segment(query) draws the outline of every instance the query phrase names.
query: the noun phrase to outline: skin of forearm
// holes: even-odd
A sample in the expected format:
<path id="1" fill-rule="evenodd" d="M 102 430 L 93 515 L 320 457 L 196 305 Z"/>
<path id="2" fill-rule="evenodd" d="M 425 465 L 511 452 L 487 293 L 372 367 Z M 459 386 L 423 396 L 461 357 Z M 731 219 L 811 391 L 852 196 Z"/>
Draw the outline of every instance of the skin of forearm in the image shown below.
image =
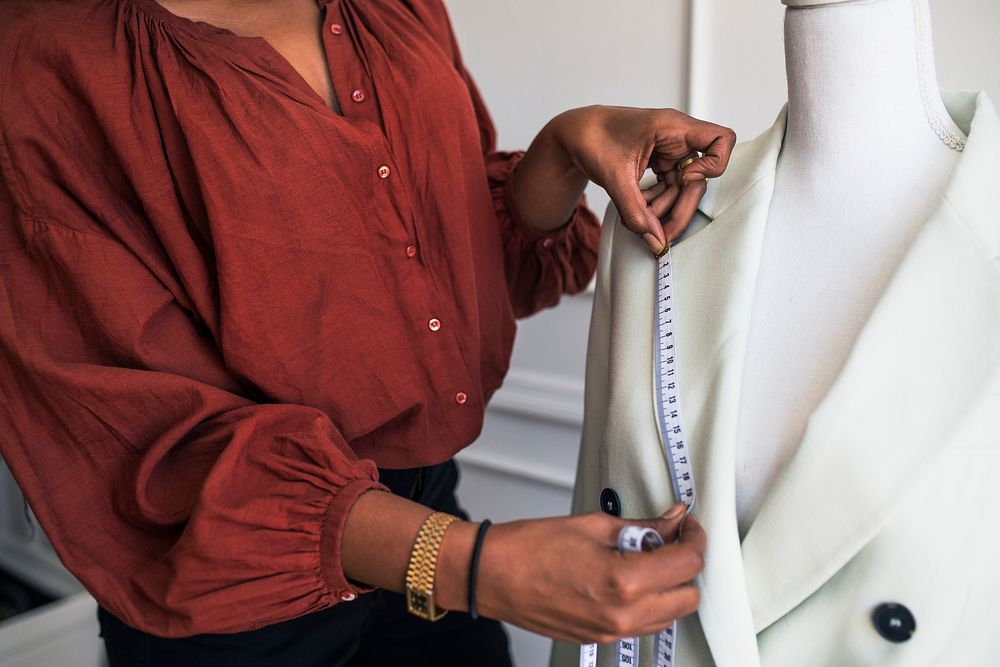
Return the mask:
<path id="1" fill-rule="evenodd" d="M 561 121 L 558 115 L 538 133 L 514 173 L 513 192 L 516 206 L 523 220 L 531 227 L 541 232 L 549 232 L 559 228 L 567 222 L 576 207 L 589 180 L 576 168 L 557 139 L 557 126 Z"/>
<path id="2" fill-rule="evenodd" d="M 397 592 L 404 592 L 406 571 L 412 547 L 422 524 L 432 511 L 427 507 L 384 491 L 373 490 L 363 494 L 354 502 L 345 523 L 341 546 L 342 565 L 347 578 L 373 586 Z M 464 521 L 455 521 L 446 530 L 440 549 L 435 576 L 435 602 L 440 608 L 466 611 L 467 607 L 468 568 L 477 528 L 476 524 Z"/>

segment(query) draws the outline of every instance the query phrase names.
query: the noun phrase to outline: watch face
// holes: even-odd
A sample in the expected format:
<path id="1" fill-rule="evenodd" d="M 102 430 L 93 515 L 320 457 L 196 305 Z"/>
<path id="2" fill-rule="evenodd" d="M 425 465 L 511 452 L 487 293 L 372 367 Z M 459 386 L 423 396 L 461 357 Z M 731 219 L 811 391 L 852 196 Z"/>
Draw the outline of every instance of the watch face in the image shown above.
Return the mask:
<path id="1" fill-rule="evenodd" d="M 408 589 L 407 594 L 408 605 L 411 611 L 417 614 L 425 616 L 430 616 L 430 601 L 429 596 L 419 591 Z"/>

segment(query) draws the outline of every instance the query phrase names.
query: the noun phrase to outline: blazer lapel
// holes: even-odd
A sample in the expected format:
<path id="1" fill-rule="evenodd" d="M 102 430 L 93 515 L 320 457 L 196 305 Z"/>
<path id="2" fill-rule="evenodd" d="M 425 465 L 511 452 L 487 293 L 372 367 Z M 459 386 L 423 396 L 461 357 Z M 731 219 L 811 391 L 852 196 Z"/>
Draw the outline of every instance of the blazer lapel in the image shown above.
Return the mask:
<path id="1" fill-rule="evenodd" d="M 737 411 L 749 317 L 776 165 L 785 127 L 783 110 L 772 130 L 737 148 L 725 175 L 711 184 L 701 203 L 701 217 L 672 251 L 676 348 L 678 355 L 678 379 L 685 425 L 697 486 L 696 512 L 712 539 L 701 584 L 702 602 L 699 618 L 716 665 L 751 665 L 757 663 L 757 648 L 749 602 L 745 594 L 744 576 L 735 515 L 734 443 Z M 709 372 L 685 372 L 693 363 Z M 652 269 L 649 281 L 656 281 Z M 682 632 L 680 650 L 685 646 Z"/>
<path id="2" fill-rule="evenodd" d="M 918 477 L 937 456 L 947 455 L 947 446 L 966 415 L 988 397 L 1000 364 L 1000 280 L 996 263 L 1000 253 L 1000 191 L 995 180 L 1000 172 L 1000 123 L 986 95 L 979 93 L 967 145 L 940 206 L 925 224 L 861 333 L 842 372 L 811 417 L 798 450 L 765 501 L 742 546 L 744 569 L 756 632 L 766 628 L 798 605 L 848 562 L 892 516 L 908 482 Z M 958 121 L 972 106 L 972 100 L 946 96 Z M 728 479 L 732 477 L 732 459 L 724 475 L 721 463 L 711 471 Z M 726 534 L 711 531 L 714 549 Z M 719 403 L 734 409 L 735 403 L 728 400 Z M 731 427 L 727 422 L 727 458 Z"/>

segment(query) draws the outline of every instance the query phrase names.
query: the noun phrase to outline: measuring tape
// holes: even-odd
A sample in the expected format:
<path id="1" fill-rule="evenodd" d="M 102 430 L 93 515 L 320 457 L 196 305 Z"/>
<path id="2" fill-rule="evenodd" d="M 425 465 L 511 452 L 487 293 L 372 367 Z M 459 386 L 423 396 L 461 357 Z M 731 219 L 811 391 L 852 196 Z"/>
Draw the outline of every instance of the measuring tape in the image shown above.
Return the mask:
<path id="1" fill-rule="evenodd" d="M 693 470 L 682 426 L 673 326 L 672 267 L 669 243 L 667 249 L 658 261 L 657 274 L 657 317 L 655 326 L 656 342 L 656 404 L 661 440 L 672 480 L 676 500 L 684 502 L 690 514 L 694 506 L 696 498 Z"/>
<path id="2" fill-rule="evenodd" d="M 672 270 L 669 241 L 666 250 L 658 260 L 657 273 L 655 341 L 656 361 L 656 409 L 662 444 L 670 473 L 676 500 L 685 503 L 689 514 L 693 509 L 696 498 L 693 470 L 682 426 L 673 325 Z M 657 634 L 656 667 L 672 667 L 677 635 L 677 621 L 673 625 Z"/>
<path id="3" fill-rule="evenodd" d="M 689 513 L 693 508 L 696 498 L 693 471 L 682 427 L 673 326 L 672 268 L 669 245 L 658 260 L 656 276 L 657 281 L 655 335 L 656 375 L 654 379 L 657 419 L 665 456 L 670 473 L 676 500 L 684 502 Z M 626 552 L 648 551 L 663 544 L 662 539 L 654 530 L 637 526 L 626 526 L 619 534 L 619 551 Z M 676 622 L 656 635 L 655 667 L 673 667 L 677 632 Z M 616 654 L 617 667 L 635 667 L 639 665 L 638 637 L 619 639 Z M 580 667 L 597 667 L 597 644 L 581 645 Z"/>

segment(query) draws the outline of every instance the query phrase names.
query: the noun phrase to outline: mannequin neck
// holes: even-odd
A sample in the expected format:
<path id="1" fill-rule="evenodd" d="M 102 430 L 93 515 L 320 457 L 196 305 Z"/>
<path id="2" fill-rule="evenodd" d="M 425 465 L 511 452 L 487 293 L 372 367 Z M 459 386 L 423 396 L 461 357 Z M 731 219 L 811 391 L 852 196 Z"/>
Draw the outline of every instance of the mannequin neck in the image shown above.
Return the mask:
<path id="1" fill-rule="evenodd" d="M 786 65 L 789 94 L 789 110 L 785 149 L 815 165 L 859 159 L 866 154 L 890 152 L 897 147 L 911 153 L 915 143 L 941 143 L 959 152 L 964 144 L 964 135 L 952 122 L 941 100 L 935 76 L 927 0 L 857 0 L 837 4 L 801 5 L 786 9 L 785 24 Z M 855 163 L 862 171 L 869 161 Z"/>

